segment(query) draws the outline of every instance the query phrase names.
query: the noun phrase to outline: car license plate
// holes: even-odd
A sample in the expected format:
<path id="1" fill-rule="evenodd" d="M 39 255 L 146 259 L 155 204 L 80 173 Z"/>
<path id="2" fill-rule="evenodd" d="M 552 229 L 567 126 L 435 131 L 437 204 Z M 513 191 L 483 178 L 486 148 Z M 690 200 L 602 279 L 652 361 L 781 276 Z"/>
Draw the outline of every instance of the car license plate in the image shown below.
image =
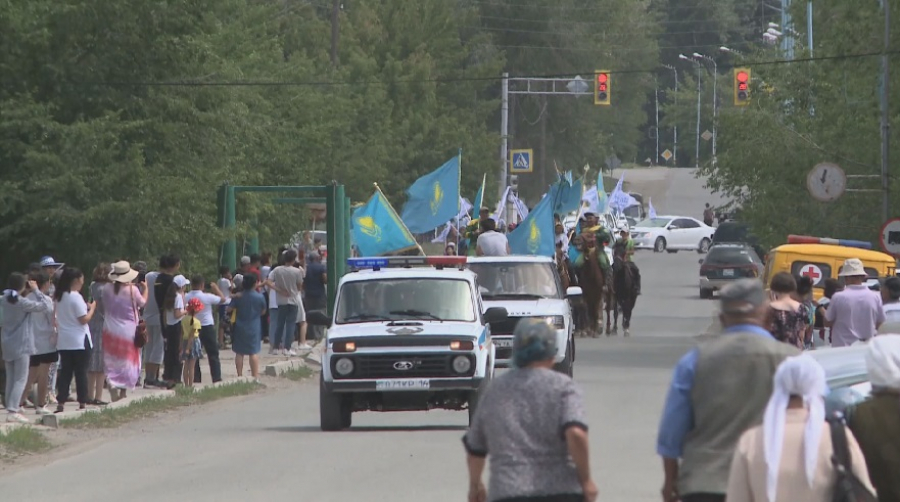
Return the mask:
<path id="1" fill-rule="evenodd" d="M 394 391 L 417 390 L 426 390 L 430 388 L 430 380 L 426 379 L 392 379 L 388 380 L 376 380 L 376 391 Z"/>
<path id="2" fill-rule="evenodd" d="M 723 275 L 729 277 L 733 277 L 734 275 L 734 269 L 724 269 L 723 271 Z"/>
<path id="3" fill-rule="evenodd" d="M 511 348 L 513 344 L 513 340 L 511 339 L 499 339 L 495 338 L 494 340 L 493 338 L 493 343 L 499 348 Z"/>

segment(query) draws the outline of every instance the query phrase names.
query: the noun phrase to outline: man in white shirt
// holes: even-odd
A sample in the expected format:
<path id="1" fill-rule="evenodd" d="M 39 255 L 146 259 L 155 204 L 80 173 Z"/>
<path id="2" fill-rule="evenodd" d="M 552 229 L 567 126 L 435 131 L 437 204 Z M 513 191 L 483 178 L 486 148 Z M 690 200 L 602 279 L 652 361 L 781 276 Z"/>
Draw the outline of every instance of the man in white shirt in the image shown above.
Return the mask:
<path id="1" fill-rule="evenodd" d="M 199 339 L 208 358 L 212 382 L 216 383 L 222 380 L 218 341 L 214 316 L 214 307 L 229 302 L 215 282 L 210 284 L 211 293 L 204 292 L 205 286 L 205 279 L 198 274 L 191 279 L 191 291 L 185 295 L 185 304 L 194 298 L 198 298 L 203 305 L 203 309 L 195 314 L 201 325 Z M 195 361 L 194 382 L 199 384 L 201 380 L 200 360 Z"/>
<path id="2" fill-rule="evenodd" d="M 292 248 L 284 252 L 282 265 L 273 269 L 270 273 L 267 285 L 275 290 L 276 294 L 277 312 L 275 339 L 269 341 L 276 350 L 283 350 L 289 353 L 294 336 L 294 327 L 296 323 L 301 323 L 301 331 L 300 350 L 307 350 L 311 348 L 305 341 L 305 312 L 303 308 L 301 293 L 304 273 L 302 269 L 295 266 L 297 258 L 297 251 Z"/>
<path id="3" fill-rule="evenodd" d="M 482 220 L 480 224 L 482 229 L 482 233 L 478 236 L 476 244 L 476 256 L 507 256 L 511 254 L 507 236 L 496 231 L 496 221 L 490 218 Z"/>

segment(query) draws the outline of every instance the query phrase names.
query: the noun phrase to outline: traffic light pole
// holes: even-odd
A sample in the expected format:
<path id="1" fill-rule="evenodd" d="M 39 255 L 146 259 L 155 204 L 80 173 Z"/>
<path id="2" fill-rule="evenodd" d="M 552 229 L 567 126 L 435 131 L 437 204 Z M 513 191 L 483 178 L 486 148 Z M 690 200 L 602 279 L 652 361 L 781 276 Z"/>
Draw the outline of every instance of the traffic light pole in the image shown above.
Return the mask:
<path id="1" fill-rule="evenodd" d="M 524 95 L 549 95 L 588 96 L 592 95 L 589 83 L 577 77 L 573 79 L 557 78 L 510 77 L 505 71 L 502 75 L 501 102 L 501 138 L 500 167 L 498 181 L 498 197 L 502 198 L 506 192 L 508 163 L 509 95 L 513 94 Z"/>

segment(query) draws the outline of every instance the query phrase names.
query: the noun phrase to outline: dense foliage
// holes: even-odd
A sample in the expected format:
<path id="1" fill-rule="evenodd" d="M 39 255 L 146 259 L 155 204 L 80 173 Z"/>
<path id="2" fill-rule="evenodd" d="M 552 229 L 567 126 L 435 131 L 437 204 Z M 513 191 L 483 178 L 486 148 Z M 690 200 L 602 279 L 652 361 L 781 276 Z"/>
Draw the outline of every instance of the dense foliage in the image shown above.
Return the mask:
<path id="1" fill-rule="evenodd" d="M 19 268 L 45 254 L 87 268 L 100 259 L 151 260 L 165 250 L 180 252 L 188 268 L 211 270 L 224 234 L 216 225 L 216 189 L 220 184 L 311 185 L 339 181 L 354 201 L 366 199 L 377 181 L 399 210 L 408 184 L 463 149 L 463 188 L 471 199 L 483 173 L 488 173 L 487 202 L 495 203 L 499 162 L 500 74 L 591 78 L 596 68 L 613 70 L 613 107 L 595 107 L 588 97 L 511 96 L 510 146 L 536 148 L 537 171 L 520 179 L 522 195 L 533 203 L 554 178 L 553 166 L 576 170 L 589 161 L 596 168 L 613 153 L 627 163 L 655 157 L 654 96 L 658 89 L 661 108 L 660 147 L 671 147 L 671 125 L 679 123 L 679 165 L 693 165 L 697 72 L 677 54 L 704 53 L 719 60 L 719 163 L 710 166 L 710 142 L 701 142 L 700 159 L 715 188 L 742 196 L 746 215 L 767 239 L 781 238 L 788 230 L 870 238 L 878 218 L 857 218 L 861 214 L 877 215 L 877 195 L 856 192 L 829 206 L 811 202 L 803 185 L 806 171 L 819 160 L 835 161 L 852 174 L 878 174 L 877 57 L 754 67 L 754 105 L 745 111 L 730 108 L 730 56 L 717 51 L 722 44 L 744 51 L 746 60 L 776 60 L 781 55 L 757 42 L 768 21 L 778 20 L 758 2 L 723 0 L 344 0 L 338 13 L 336 59 L 331 58 L 333 5 L 325 0 L 118 0 L 110 3 L 87 0 L 0 0 L 0 242 L 4 243 L 0 273 Z M 880 47 L 877 5 L 855 6 L 836 0 L 817 1 L 817 56 L 869 52 Z M 273 204 L 271 195 L 245 194 L 238 200 L 239 239 L 258 229 L 263 248 L 271 249 L 308 225 L 308 213 L 298 206 Z M 702 131 L 712 122 L 711 65 L 703 66 Z M 676 65 L 681 80 L 675 107 L 672 72 L 660 64 Z M 757 90 L 762 79 L 774 90 L 767 94 Z"/>

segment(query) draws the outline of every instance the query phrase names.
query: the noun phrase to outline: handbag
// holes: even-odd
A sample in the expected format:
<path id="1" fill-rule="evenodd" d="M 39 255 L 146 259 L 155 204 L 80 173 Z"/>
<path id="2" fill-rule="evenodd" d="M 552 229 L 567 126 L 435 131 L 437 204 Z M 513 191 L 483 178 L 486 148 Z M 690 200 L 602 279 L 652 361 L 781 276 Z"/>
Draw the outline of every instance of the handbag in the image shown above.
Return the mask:
<path id="1" fill-rule="evenodd" d="M 134 286 L 130 284 L 130 291 L 133 310 L 137 323 L 134 335 L 134 346 L 137 348 L 143 348 L 148 342 L 148 337 L 146 324 L 144 320 L 139 316 L 133 294 Z"/>
<path id="2" fill-rule="evenodd" d="M 836 476 L 832 498 L 833 502 L 878 502 L 877 498 L 851 471 L 852 463 L 848 445 L 844 420 L 842 414 L 836 413 L 828 418 L 831 434 L 833 453 L 831 460 Z"/>

